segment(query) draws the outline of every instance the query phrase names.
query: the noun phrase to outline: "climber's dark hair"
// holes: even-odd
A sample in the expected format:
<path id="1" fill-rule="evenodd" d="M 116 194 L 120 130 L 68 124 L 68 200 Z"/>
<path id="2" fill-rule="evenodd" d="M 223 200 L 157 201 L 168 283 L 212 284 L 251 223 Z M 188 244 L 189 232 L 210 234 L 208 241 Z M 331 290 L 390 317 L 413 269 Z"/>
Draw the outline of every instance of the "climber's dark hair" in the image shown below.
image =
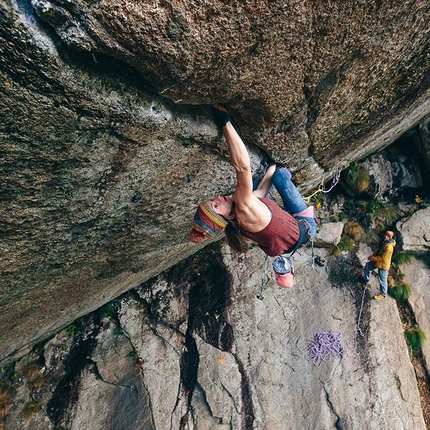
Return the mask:
<path id="1" fill-rule="evenodd" d="M 230 214 L 227 218 L 229 222 L 225 229 L 225 233 L 228 243 L 232 250 L 238 253 L 245 253 L 248 249 L 248 243 L 245 237 L 241 234 L 239 225 L 236 219 L 235 212 L 235 204 L 233 203 L 232 209 Z"/>

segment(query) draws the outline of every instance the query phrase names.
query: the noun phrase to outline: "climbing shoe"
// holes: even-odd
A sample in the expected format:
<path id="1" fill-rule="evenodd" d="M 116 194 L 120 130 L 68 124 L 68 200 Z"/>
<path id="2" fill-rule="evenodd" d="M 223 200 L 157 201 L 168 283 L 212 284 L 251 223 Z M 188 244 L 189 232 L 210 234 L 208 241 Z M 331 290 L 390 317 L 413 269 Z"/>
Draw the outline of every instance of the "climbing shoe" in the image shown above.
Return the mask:
<path id="1" fill-rule="evenodd" d="M 380 294 L 376 295 L 373 297 L 375 300 L 380 300 L 385 298 L 385 296 Z"/>
<path id="2" fill-rule="evenodd" d="M 215 122 L 218 127 L 223 128 L 226 124 L 226 123 L 230 121 L 230 117 L 228 113 L 225 108 L 221 105 L 212 105 L 212 110 L 214 117 Z"/>

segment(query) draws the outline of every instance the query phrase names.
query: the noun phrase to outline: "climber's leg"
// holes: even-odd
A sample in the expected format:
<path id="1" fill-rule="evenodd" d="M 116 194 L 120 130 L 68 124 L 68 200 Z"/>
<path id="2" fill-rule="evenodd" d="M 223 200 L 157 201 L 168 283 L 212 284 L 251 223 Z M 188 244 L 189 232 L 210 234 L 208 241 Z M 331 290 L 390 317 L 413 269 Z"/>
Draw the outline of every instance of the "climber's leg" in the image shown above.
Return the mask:
<path id="1" fill-rule="evenodd" d="M 388 270 L 378 269 L 378 278 L 380 286 L 380 294 L 384 296 L 384 298 L 387 294 L 388 288 Z"/>
<path id="2" fill-rule="evenodd" d="M 273 175 L 273 183 L 282 199 L 285 210 L 292 214 L 296 214 L 301 212 L 305 210 L 307 206 L 302 196 L 294 184 L 291 179 L 292 175 L 286 167 L 281 167 L 276 169 L 275 173 Z"/>
<path id="3" fill-rule="evenodd" d="M 375 262 L 371 261 L 368 261 L 365 266 L 363 278 L 365 282 L 369 282 L 370 276 L 372 272 L 375 268 Z"/>

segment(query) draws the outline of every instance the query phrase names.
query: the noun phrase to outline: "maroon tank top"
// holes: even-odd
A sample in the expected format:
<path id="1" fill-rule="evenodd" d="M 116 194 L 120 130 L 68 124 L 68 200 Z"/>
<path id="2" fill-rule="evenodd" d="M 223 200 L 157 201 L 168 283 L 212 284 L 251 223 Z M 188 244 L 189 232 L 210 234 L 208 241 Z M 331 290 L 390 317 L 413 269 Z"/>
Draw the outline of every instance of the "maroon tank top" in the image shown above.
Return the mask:
<path id="1" fill-rule="evenodd" d="M 258 232 L 249 232 L 242 228 L 241 229 L 242 235 L 256 242 L 265 253 L 270 256 L 277 256 L 289 252 L 291 252 L 299 240 L 300 232 L 297 220 L 291 215 L 280 207 L 277 203 L 270 199 L 264 198 L 259 199 L 268 207 L 272 214 L 272 218 L 269 224 L 262 230 Z"/>

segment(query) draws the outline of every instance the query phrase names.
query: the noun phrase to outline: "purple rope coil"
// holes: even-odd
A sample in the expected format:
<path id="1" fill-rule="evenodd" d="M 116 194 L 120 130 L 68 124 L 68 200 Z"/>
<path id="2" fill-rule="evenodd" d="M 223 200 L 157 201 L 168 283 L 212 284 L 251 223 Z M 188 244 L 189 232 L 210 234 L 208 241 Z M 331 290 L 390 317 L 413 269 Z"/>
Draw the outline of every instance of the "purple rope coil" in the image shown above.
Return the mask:
<path id="1" fill-rule="evenodd" d="M 341 344 L 344 335 L 337 332 L 323 332 L 315 335 L 314 339 L 311 341 L 301 341 L 306 344 L 306 351 L 299 347 L 299 342 L 297 346 L 304 353 L 307 360 L 312 362 L 316 367 L 320 367 L 324 361 L 329 361 L 333 357 L 340 359 L 342 359 L 347 350 Z"/>

